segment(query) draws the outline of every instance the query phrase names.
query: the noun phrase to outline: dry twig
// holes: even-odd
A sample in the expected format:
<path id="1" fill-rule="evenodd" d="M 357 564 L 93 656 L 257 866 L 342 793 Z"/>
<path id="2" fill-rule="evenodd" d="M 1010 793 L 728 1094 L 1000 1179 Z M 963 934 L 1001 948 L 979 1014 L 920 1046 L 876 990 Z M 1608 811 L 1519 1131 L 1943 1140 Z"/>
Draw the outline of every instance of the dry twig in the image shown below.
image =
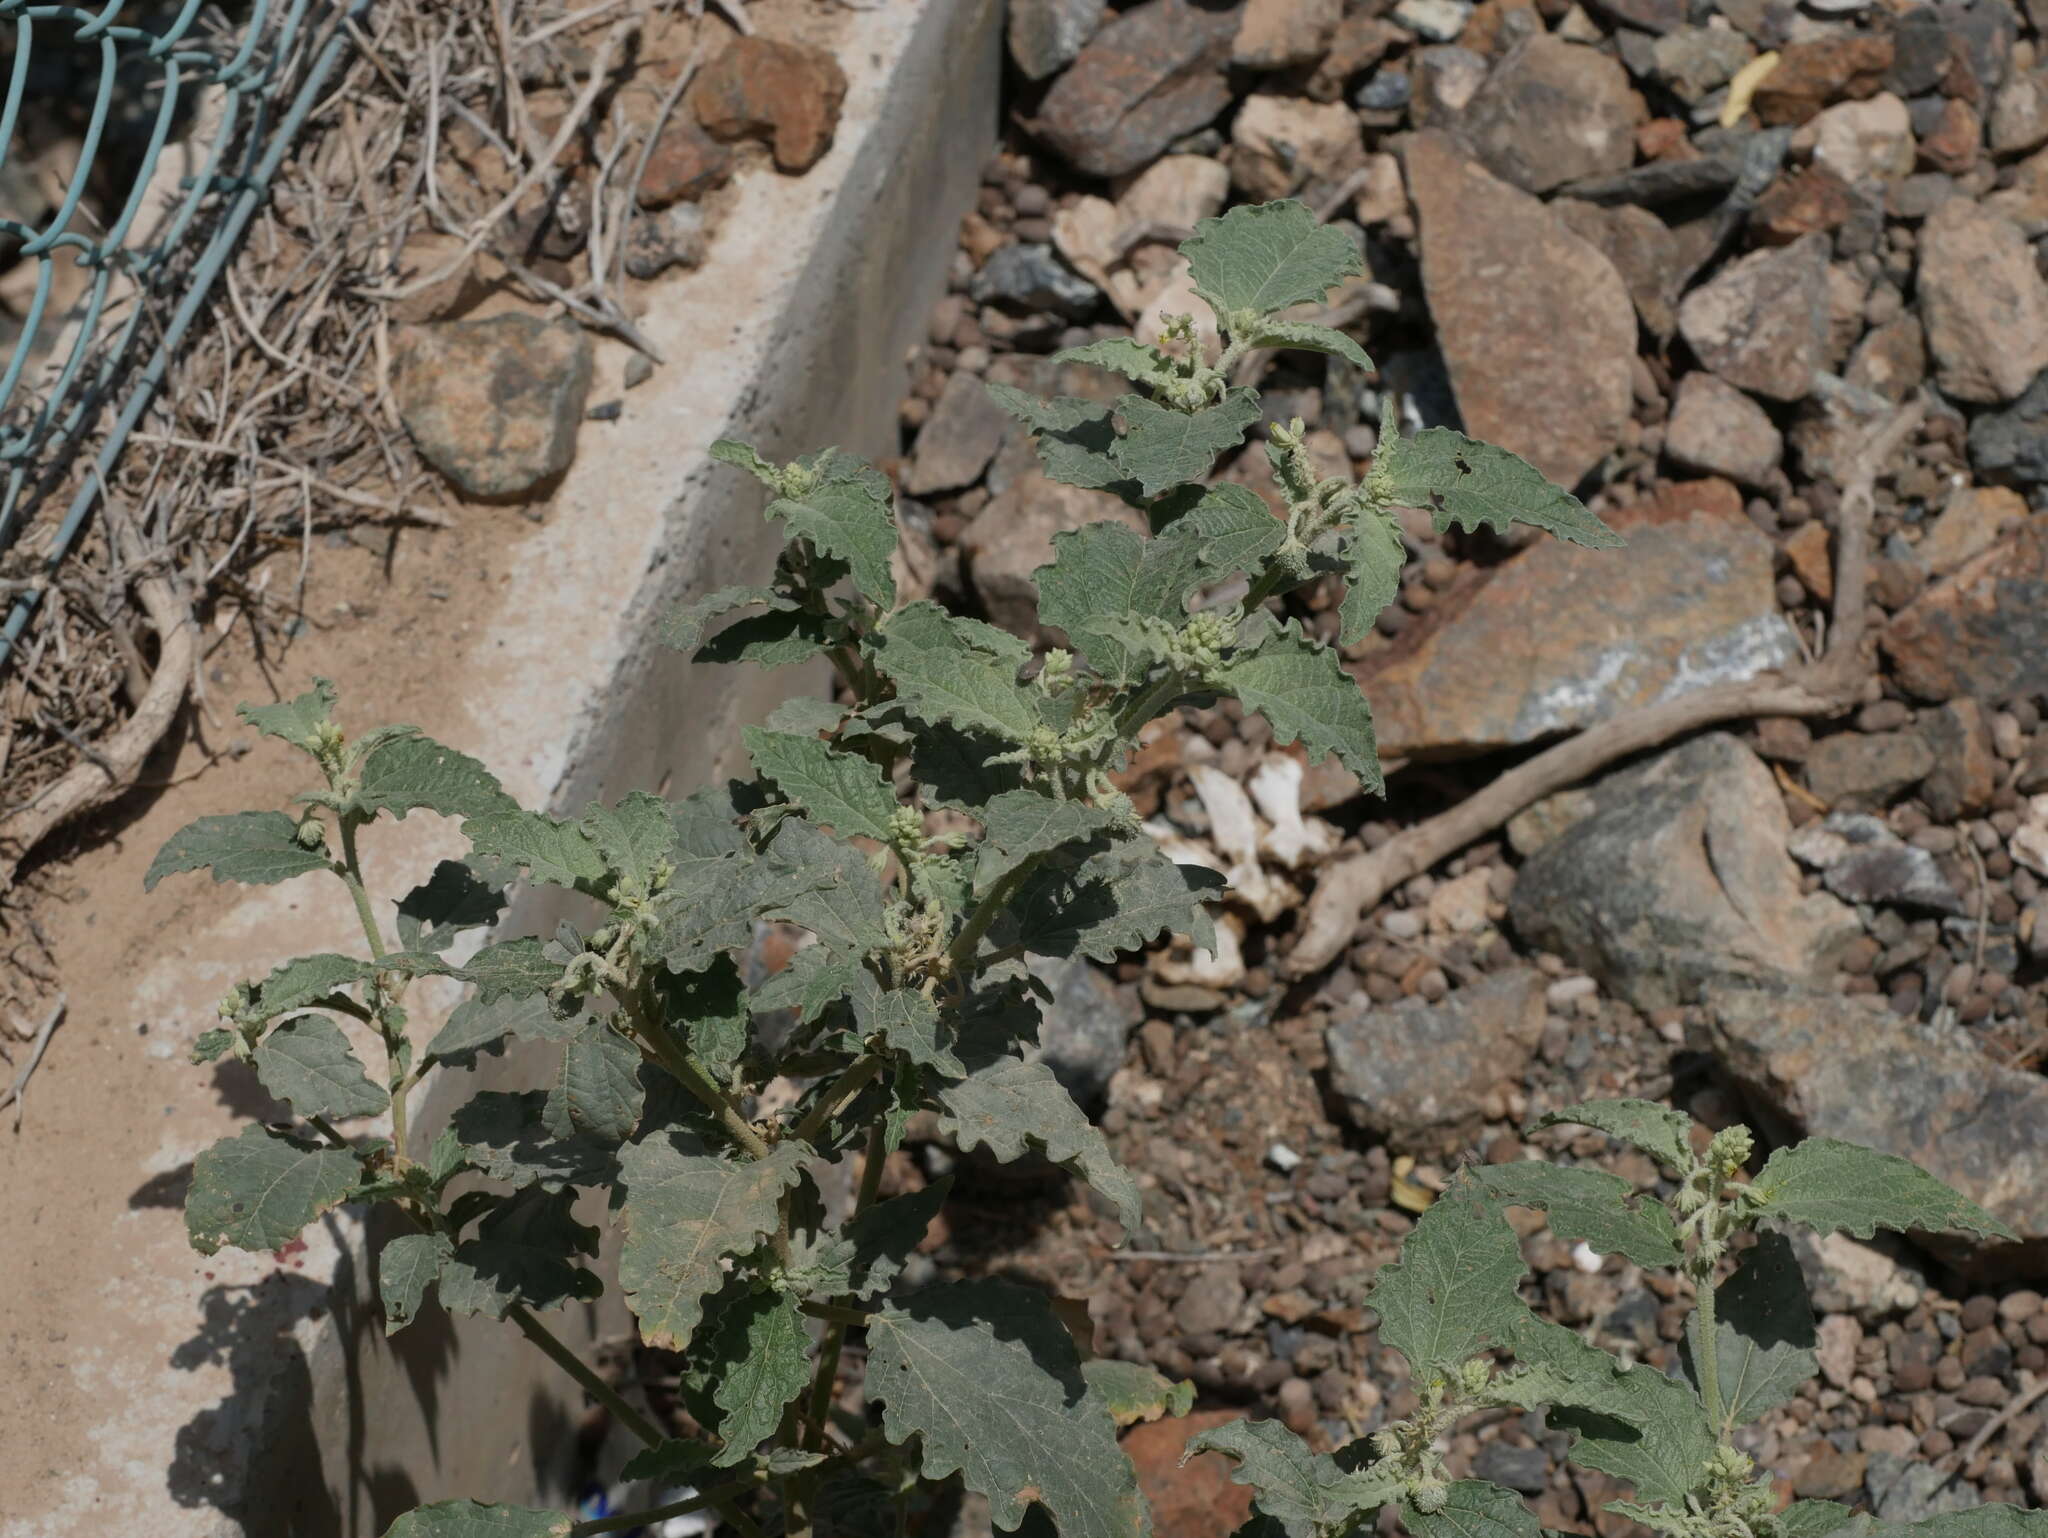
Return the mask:
<path id="1" fill-rule="evenodd" d="M 1838 515 L 1831 636 L 1825 656 L 1812 664 L 1736 684 L 1702 690 L 1595 725 L 1519 765 L 1453 808 L 1402 831 L 1373 851 L 1340 862 L 1323 872 L 1307 907 L 1299 939 L 1284 963 L 1289 975 L 1306 976 L 1327 967 L 1352 942 L 1359 918 L 1395 887 L 1500 827 L 1520 811 L 1620 760 L 1706 726 L 1751 716 L 1834 716 L 1859 703 L 1869 672 L 1863 648 L 1875 480 L 1923 420 L 1924 402 L 1904 404 L 1866 436 L 1856 476 L 1843 492 Z"/>
<path id="2" fill-rule="evenodd" d="M 26 1062 L 18 1071 L 9 1087 L 0 1093 L 0 1111 L 11 1105 L 15 1108 L 14 1130 L 18 1134 L 21 1130 L 27 1084 L 39 1065 L 51 1038 L 67 1007 L 67 997 L 59 993 L 36 1034 Z"/>

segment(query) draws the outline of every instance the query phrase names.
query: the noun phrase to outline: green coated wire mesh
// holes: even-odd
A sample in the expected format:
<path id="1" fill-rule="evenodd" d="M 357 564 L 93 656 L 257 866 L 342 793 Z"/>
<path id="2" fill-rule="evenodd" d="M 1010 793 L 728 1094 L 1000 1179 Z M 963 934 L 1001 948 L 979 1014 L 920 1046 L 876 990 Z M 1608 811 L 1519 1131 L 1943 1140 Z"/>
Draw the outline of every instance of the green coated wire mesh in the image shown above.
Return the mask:
<path id="1" fill-rule="evenodd" d="M 0 675 L 44 594 L 104 495 L 107 474 L 125 448 L 253 214 L 349 43 L 342 8 L 319 0 L 245 0 L 230 11 L 195 0 L 103 0 L 98 6 L 0 0 L 0 69 L 8 82 L 0 120 L 0 291 L 5 352 L 0 385 Z M 31 561 L 7 559 L 45 499 L 64 499 L 54 525 L 46 517 Z M 38 138 L 59 152 L 38 157 Z"/>

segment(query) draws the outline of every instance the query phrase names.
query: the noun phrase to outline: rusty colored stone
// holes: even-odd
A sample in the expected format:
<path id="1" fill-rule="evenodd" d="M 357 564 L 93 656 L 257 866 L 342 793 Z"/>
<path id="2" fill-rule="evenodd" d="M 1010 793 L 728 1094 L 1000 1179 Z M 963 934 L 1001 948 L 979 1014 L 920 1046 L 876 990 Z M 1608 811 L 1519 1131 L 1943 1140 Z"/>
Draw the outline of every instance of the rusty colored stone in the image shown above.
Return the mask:
<path id="1" fill-rule="evenodd" d="M 2003 214 L 1959 197 L 1943 204 L 1924 224 L 1919 247 L 1918 293 L 1929 349 L 1935 361 L 1937 382 L 1948 395 L 1971 402 L 1992 403 L 2015 399 L 2048 362 L 2048 288 L 2035 263 L 2033 250 L 2021 228 Z"/>
<path id="2" fill-rule="evenodd" d="M 846 76 L 835 59 L 823 49 L 753 36 L 736 37 L 690 88 L 692 106 L 699 121 L 710 134 L 724 140 L 755 138 L 769 141 L 778 170 L 794 174 L 808 170 L 832 145 L 847 87 Z"/>
<path id="3" fill-rule="evenodd" d="M 1636 319 L 1628 290 L 1610 262 L 1537 199 L 1493 177 L 1460 154 L 1446 135 L 1429 131 L 1413 136 L 1406 151 L 1407 178 L 1419 211 L 1424 285 L 1466 428 L 1475 436 L 1511 448 L 1560 485 L 1573 486 L 1613 449 L 1626 426 L 1632 405 L 1630 379 L 1636 348 Z M 1571 349 L 1556 347 L 1561 327 L 1574 337 Z"/>
<path id="4" fill-rule="evenodd" d="M 1979 554 L 1895 616 L 1882 635 L 1883 648 L 1901 685 L 1920 698 L 1937 701 L 1967 697 L 1993 702 L 2048 691 L 2048 520 L 2037 516 L 2001 543 Z"/>
<path id="5" fill-rule="evenodd" d="M 1772 543 L 1743 515 L 1741 495 L 1728 481 L 1708 480 L 1666 485 L 1654 496 L 1609 518 L 1630 543 L 1625 560 L 1553 541 L 1540 542 L 1496 567 L 1466 571 L 1427 614 L 1387 648 L 1353 667 L 1374 710 L 1381 749 L 1389 755 L 1458 755 L 1532 742 L 1696 689 L 1738 681 L 1797 659 L 1797 643 L 1774 602 Z"/>
<path id="6" fill-rule="evenodd" d="M 1140 1424 L 1125 1434 L 1122 1445 L 1137 1471 L 1138 1480 L 1152 1512 L 1153 1530 L 1164 1538 L 1227 1538 L 1250 1520 L 1253 1490 L 1232 1480 L 1236 1463 L 1222 1453 L 1205 1452 L 1181 1465 L 1188 1441 L 1198 1434 L 1243 1419 L 1239 1411 L 1226 1409 Z"/>
<path id="7" fill-rule="evenodd" d="M 1881 89 L 1894 58 L 1891 38 L 1876 34 L 1832 36 L 1790 45 L 1781 51 L 1779 62 L 1757 89 L 1751 106 L 1765 126 L 1804 123 L 1833 101 L 1866 99 Z"/>
<path id="8" fill-rule="evenodd" d="M 1977 111 L 1966 102 L 1952 97 L 1944 102 L 1940 118 L 1933 132 L 1918 141 L 1919 158 L 1932 169 L 1954 176 L 1959 176 L 1970 170 L 1978 160 L 1982 137 L 1982 123 Z"/>
<path id="9" fill-rule="evenodd" d="M 733 152 L 711 137 L 692 116 L 673 112 L 648 159 L 638 190 L 638 201 L 644 209 L 659 210 L 679 201 L 695 201 L 730 179 Z"/>
<path id="10" fill-rule="evenodd" d="M 1826 166 L 1818 164 L 1780 176 L 1759 198 L 1749 217 L 1749 231 L 1760 245 L 1786 245 L 1808 234 L 1830 232 L 1848 220 L 1855 208 L 1847 183 Z"/>
<path id="11" fill-rule="evenodd" d="M 1782 248 L 1757 250 L 1727 265 L 1713 279 L 1688 293 L 1678 309 L 1678 327 L 1703 364 L 1732 385 L 1778 401 L 1798 401 L 1813 391 L 1815 375 L 1827 364 L 1829 341 L 1828 243 L 1823 236 L 1810 235 Z"/>

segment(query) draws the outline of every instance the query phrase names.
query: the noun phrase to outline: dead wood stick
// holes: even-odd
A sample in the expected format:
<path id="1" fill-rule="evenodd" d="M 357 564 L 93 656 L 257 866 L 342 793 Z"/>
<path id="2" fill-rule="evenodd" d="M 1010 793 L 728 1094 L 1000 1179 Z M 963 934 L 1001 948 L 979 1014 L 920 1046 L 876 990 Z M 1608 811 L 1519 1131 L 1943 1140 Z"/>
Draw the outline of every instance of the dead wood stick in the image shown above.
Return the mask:
<path id="1" fill-rule="evenodd" d="M 1918 400 L 1903 405 L 1866 435 L 1856 474 L 1843 492 L 1838 517 L 1833 610 L 1827 654 L 1815 664 L 1735 684 L 1706 689 L 1603 722 L 1529 759 L 1456 806 L 1403 831 L 1375 850 L 1340 862 L 1322 874 L 1306 909 L 1300 937 L 1283 964 L 1289 976 L 1307 976 L 1329 965 L 1352 941 L 1360 916 L 1378 904 L 1388 891 L 1490 833 L 1525 808 L 1617 761 L 1709 724 L 1756 716 L 1810 716 L 1838 714 L 1858 702 L 1867 673 L 1862 653 L 1874 484 L 1890 458 L 1921 422 L 1925 406 Z"/>
<path id="2" fill-rule="evenodd" d="M 42 838 L 68 819 L 110 800 L 130 787 L 143 762 L 174 721 L 195 671 L 199 636 L 189 608 L 162 575 L 139 579 L 137 595 L 160 640 L 160 656 L 154 673 L 131 718 L 97 745 L 96 756 L 81 762 L 0 822 L 0 892 L 9 889 L 19 864 Z"/>
<path id="3" fill-rule="evenodd" d="M 54 1033 L 67 1008 L 67 996 L 59 994 L 38 1031 L 26 1062 L 7 1089 L 0 1091 L 0 1110 L 13 1105 L 16 1113 L 14 1130 L 18 1134 L 21 1128 L 27 1082 L 36 1070 Z"/>

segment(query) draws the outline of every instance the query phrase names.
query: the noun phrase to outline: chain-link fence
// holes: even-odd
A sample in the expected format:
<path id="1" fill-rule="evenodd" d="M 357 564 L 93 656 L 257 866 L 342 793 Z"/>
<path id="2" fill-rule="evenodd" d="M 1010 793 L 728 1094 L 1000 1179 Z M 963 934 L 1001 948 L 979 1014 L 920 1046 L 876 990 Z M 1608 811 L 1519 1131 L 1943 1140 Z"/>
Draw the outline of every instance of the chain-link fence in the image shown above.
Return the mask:
<path id="1" fill-rule="evenodd" d="M 14 549 L 42 502 L 61 497 L 62 513 L 43 533 L 33 563 L 8 562 L 1 578 L 0 671 L 4 671 L 43 594 L 104 496 L 108 474 L 168 373 L 172 361 L 350 41 L 343 8 L 320 0 L 249 0 L 232 13 L 192 0 L 175 3 L 106 0 L 99 7 L 0 0 L 0 65 L 8 80 L 0 132 L 0 302 L 12 299 L 0 320 L 11 332 L 0 395 L 0 562 Z"/>

